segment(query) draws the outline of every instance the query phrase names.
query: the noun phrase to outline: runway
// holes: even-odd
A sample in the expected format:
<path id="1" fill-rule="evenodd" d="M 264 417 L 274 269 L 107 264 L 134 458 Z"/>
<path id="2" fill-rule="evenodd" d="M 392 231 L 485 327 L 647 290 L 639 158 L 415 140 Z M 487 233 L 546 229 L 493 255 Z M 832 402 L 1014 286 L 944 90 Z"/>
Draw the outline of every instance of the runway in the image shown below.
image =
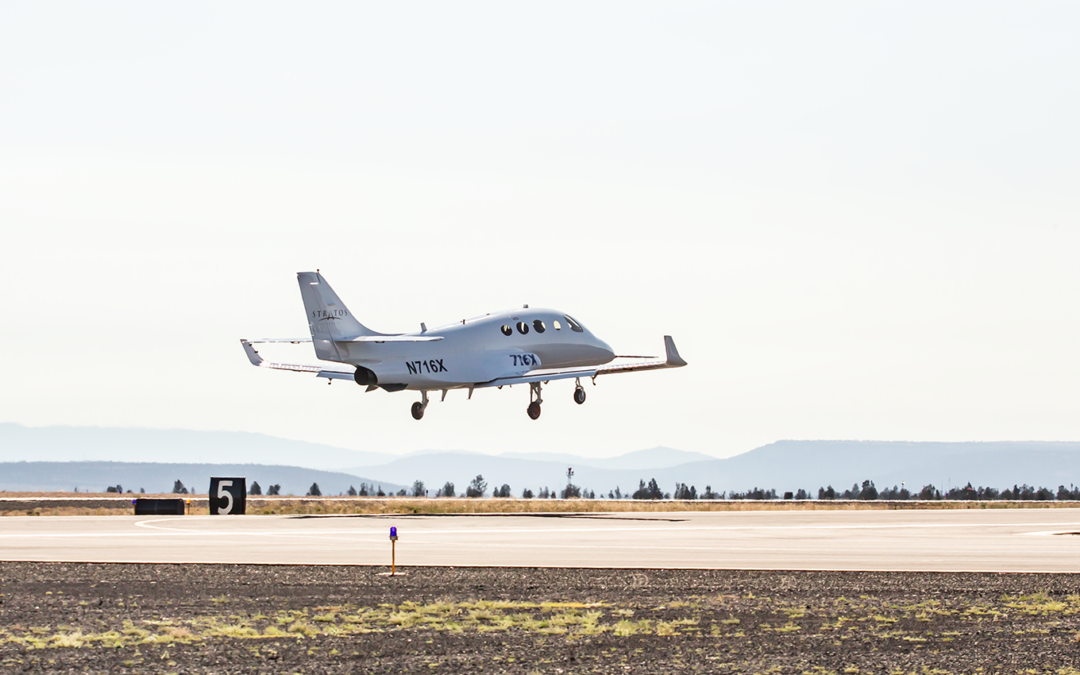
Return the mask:
<path id="1" fill-rule="evenodd" d="M 1080 509 L 901 511 L 809 511 L 431 516 L 97 516 L 0 518 L 0 560 L 18 561 L 389 565 L 390 557 L 389 527 L 398 527 L 397 564 L 404 566 L 608 567 L 629 568 L 916 571 L 1080 572 Z"/>

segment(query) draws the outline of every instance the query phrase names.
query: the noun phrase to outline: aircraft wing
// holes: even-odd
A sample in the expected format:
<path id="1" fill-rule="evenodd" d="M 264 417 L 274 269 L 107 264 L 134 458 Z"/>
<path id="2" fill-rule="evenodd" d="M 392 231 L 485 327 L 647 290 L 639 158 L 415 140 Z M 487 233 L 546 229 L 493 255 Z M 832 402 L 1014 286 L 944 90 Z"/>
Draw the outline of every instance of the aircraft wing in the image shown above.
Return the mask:
<path id="1" fill-rule="evenodd" d="M 362 336 L 338 342 L 372 342 L 376 343 L 391 342 L 429 342 L 440 341 L 444 339 L 442 336 L 420 336 L 398 335 L 375 335 L 371 336 Z M 264 338 L 253 340 L 245 340 L 243 341 L 250 344 L 271 343 L 286 343 L 295 344 L 312 342 L 311 338 Z"/>
<path id="2" fill-rule="evenodd" d="M 360 336 L 346 341 L 349 342 L 373 342 L 377 343 L 388 342 L 429 342 L 440 341 L 444 339 L 442 336 L 420 336 L 398 335 L 374 335 L 372 336 Z"/>
<path id="3" fill-rule="evenodd" d="M 680 367 L 687 365 L 686 361 L 681 358 L 671 336 L 664 336 L 666 355 L 664 359 L 655 359 L 617 364 L 611 363 L 600 366 L 560 369 L 536 370 L 522 376 L 501 378 L 475 385 L 477 388 L 518 384 L 582 377 L 597 377 L 601 375 Z"/>
<path id="4" fill-rule="evenodd" d="M 241 338 L 242 345 L 251 363 L 257 367 L 298 372 L 312 373 L 319 377 L 331 379 L 341 379 L 354 380 L 355 370 L 346 371 L 326 368 L 320 366 L 297 364 L 288 364 L 265 361 L 251 345 L 255 342 L 293 342 L 289 340 L 272 340 L 250 341 Z"/>

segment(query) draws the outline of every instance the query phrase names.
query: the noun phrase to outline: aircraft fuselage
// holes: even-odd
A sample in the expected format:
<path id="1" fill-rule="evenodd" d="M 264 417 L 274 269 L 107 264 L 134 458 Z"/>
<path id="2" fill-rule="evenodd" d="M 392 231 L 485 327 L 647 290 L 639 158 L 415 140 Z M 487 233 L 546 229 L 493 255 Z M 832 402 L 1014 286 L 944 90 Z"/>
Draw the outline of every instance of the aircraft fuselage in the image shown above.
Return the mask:
<path id="1" fill-rule="evenodd" d="M 325 340 L 315 346 L 320 358 L 363 367 L 376 374 L 380 386 L 404 385 L 404 389 L 431 390 L 465 387 L 505 377 L 516 377 L 536 370 L 601 365 L 613 360 L 616 356 L 608 345 L 565 314 L 553 310 L 524 308 L 513 312 L 500 312 L 421 332 L 389 337 L 425 337 L 442 339 L 429 342 L 378 342 L 375 336 L 360 342 Z"/>

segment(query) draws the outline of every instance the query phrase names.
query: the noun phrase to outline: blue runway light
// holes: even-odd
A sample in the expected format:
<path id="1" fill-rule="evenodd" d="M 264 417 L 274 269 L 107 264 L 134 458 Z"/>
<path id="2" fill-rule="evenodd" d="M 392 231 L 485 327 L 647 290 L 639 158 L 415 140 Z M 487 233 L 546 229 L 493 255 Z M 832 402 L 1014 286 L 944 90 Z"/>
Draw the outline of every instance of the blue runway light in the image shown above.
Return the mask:
<path id="1" fill-rule="evenodd" d="M 390 575 L 392 576 L 396 575 L 396 542 L 398 539 L 396 526 L 392 526 L 390 529 L 390 534 L 389 538 L 392 546 L 391 556 L 391 570 Z"/>

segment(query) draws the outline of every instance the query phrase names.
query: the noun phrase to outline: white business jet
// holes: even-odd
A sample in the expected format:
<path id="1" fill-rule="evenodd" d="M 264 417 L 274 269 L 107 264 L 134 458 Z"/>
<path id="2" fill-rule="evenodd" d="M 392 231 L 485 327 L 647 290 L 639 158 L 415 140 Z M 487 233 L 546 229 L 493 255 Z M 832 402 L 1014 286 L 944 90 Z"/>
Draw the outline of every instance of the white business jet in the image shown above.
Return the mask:
<path id="1" fill-rule="evenodd" d="M 429 391 L 441 391 L 443 401 L 449 389 L 468 389 L 470 399 L 475 388 L 530 384 L 529 417 L 535 420 L 541 415 L 541 385 L 553 380 L 575 378 L 574 400 L 581 405 L 587 397 L 580 378 L 595 378 L 601 375 L 686 366 L 670 336 L 664 336 L 666 357 L 617 357 L 608 345 L 567 314 L 553 310 L 524 308 L 520 310 L 494 313 L 430 330 L 422 323 L 419 333 L 385 334 L 372 331 L 358 322 L 318 271 L 297 273 L 312 339 L 240 339 L 251 364 L 263 368 L 311 373 L 322 378 L 352 380 L 371 391 L 380 388 L 390 392 L 405 390 L 419 391 L 422 399 L 412 405 L 412 417 L 420 421 L 427 407 Z M 259 343 L 297 343 L 312 342 L 318 359 L 343 364 L 349 369 L 267 362 L 251 345 Z"/>

